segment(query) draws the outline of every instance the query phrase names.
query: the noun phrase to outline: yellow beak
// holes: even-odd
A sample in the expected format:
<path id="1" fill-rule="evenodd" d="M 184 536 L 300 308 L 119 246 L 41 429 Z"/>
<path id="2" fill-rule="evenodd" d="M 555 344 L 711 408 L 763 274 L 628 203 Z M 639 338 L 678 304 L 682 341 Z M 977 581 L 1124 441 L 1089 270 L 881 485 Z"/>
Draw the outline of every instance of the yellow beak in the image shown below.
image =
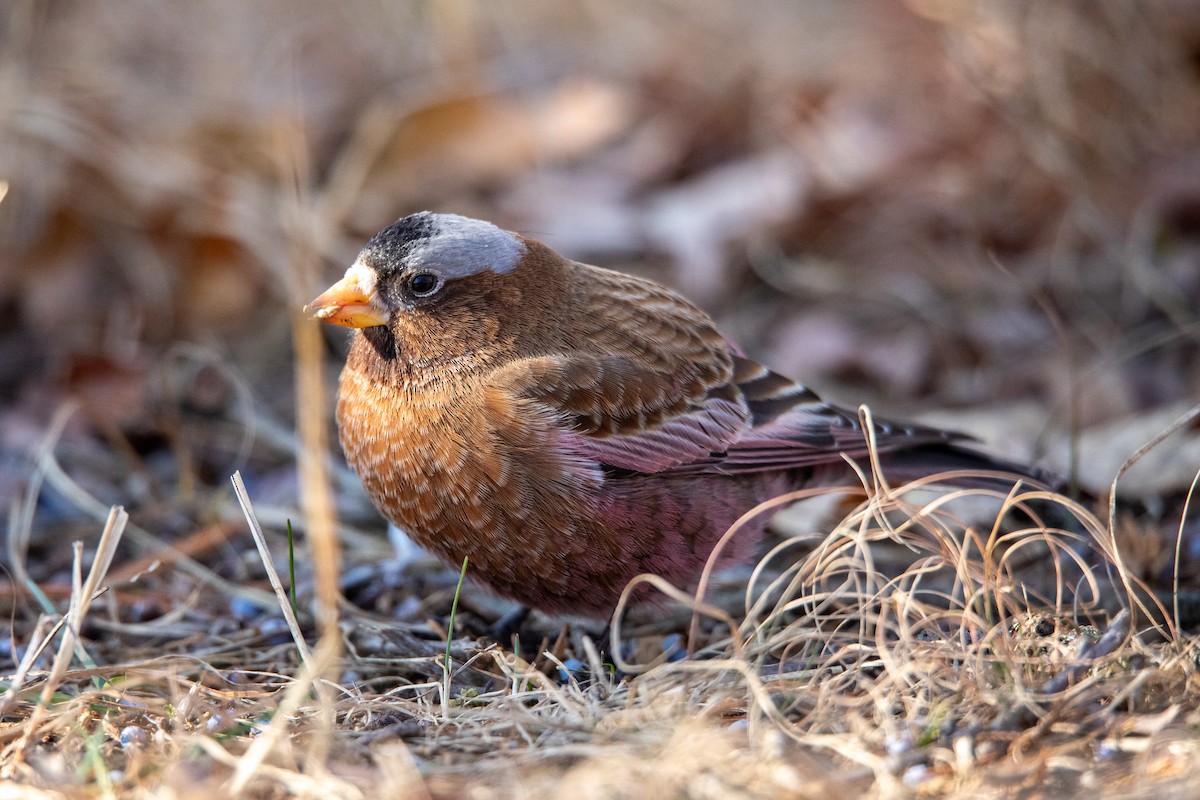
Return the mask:
<path id="1" fill-rule="evenodd" d="M 388 323 L 388 314 L 373 292 L 373 287 L 362 266 L 350 267 L 344 277 L 312 301 L 304 310 L 313 318 L 325 322 L 349 327 L 362 328 L 384 325 Z"/>

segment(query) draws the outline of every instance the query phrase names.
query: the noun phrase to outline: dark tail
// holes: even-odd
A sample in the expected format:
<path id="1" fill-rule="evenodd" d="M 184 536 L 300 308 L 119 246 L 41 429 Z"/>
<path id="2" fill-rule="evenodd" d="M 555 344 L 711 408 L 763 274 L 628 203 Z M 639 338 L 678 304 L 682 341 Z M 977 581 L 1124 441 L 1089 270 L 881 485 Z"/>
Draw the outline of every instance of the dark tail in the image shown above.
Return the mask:
<path id="1" fill-rule="evenodd" d="M 879 457 L 883 474 L 892 486 L 949 472 L 966 471 L 996 473 L 988 476 L 967 476 L 948 478 L 945 482 L 963 488 L 1009 489 L 1019 480 L 1030 487 L 1062 492 L 1066 485 L 1065 480 L 1054 472 L 1031 465 L 999 458 L 957 444 L 939 443 L 903 449 L 887 453 L 881 453 Z"/>

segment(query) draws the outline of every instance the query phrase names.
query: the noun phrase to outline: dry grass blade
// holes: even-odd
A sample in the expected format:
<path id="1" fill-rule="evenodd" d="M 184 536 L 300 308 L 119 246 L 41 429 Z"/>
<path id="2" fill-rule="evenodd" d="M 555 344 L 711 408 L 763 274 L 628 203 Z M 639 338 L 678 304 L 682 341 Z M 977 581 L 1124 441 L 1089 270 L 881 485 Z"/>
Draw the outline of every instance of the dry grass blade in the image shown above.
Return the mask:
<path id="1" fill-rule="evenodd" d="M 163 555 L 163 559 L 204 583 L 214 586 L 229 595 L 242 597 L 263 607 L 269 607 L 273 600 L 270 594 L 253 589 L 240 586 L 224 579 L 203 564 L 163 542 L 158 537 L 131 522 L 127 527 L 127 533 L 141 548 Z M 44 449 L 38 454 L 37 465 L 38 473 L 44 475 L 45 482 L 72 505 L 99 521 L 107 520 L 108 509 L 67 474 L 54 456 L 53 449 Z M 65 424 L 65 418 L 78 411 L 78 405 L 70 404 L 60 411 L 61 424 Z"/>
<path id="2" fill-rule="evenodd" d="M 696 631 L 698 624 L 698 619 L 701 615 L 724 622 L 732 632 L 736 632 L 737 627 L 731 614 L 722 608 L 699 600 L 696 594 L 683 591 L 656 574 L 645 573 L 634 577 L 624 589 L 615 608 L 610 633 L 610 645 L 615 664 L 623 671 L 631 673 L 642 671 L 644 667 L 627 662 L 621 655 L 621 620 L 635 593 L 642 584 L 648 584 L 673 601 L 691 609 L 692 613 L 692 642 L 697 641 Z M 734 650 L 740 653 L 741 643 L 735 638 L 732 643 Z"/>
<path id="3" fill-rule="evenodd" d="M 1111 482 L 1109 493 L 1109 532 L 1117 531 L 1117 486 L 1123 475 L 1146 454 L 1178 431 L 1185 429 L 1200 417 L 1200 404 L 1197 404 L 1176 419 L 1151 440 L 1143 445 L 1124 461 Z M 1134 582 L 1128 572 L 1128 568 L 1114 544 L 1113 549 L 1113 562 L 1121 574 L 1122 579 L 1127 585 Z M 1178 590 L 1174 594 L 1175 614 L 1171 617 L 1166 618 L 1166 624 L 1171 627 L 1170 639 L 1177 635 L 1174 629 L 1175 621 L 1179 619 L 1178 602 Z M 1182 526 L 1186 518 L 1187 503 L 1184 504 L 1184 515 L 1179 522 Z M 1176 568 L 1179 562 L 1177 557 Z"/>
<path id="4" fill-rule="evenodd" d="M 323 218 L 307 187 L 312 186 L 312 166 L 303 126 L 277 133 L 275 143 L 276 167 L 284 189 L 282 193 L 283 230 L 287 246 L 290 319 L 295 364 L 293 377 L 297 402 L 297 432 L 301 447 L 297 458 L 300 474 L 300 505 L 305 517 L 308 544 L 315 578 L 315 613 L 318 631 L 317 660 L 322 670 L 312 677 L 319 681 L 334 678 L 341 659 L 343 646 L 339 624 L 339 578 L 341 554 L 337 533 L 333 493 L 326 455 L 328 450 L 327 425 L 321 331 L 300 310 L 309 297 L 306 290 L 318 283 L 319 253 L 327 251 L 332 229 L 322 225 Z M 335 721 L 332 700 L 326 693 L 318 692 L 321 723 L 309 743 L 309 762 L 314 770 L 323 770 L 332 743 Z M 293 85 L 287 97 L 295 104 L 293 111 L 296 120 L 304 117 L 298 86 Z"/>
<path id="5" fill-rule="evenodd" d="M 212 739 L 198 738 L 195 743 L 217 762 L 236 769 L 236 778 L 230 783 L 229 790 L 233 796 L 241 796 L 247 789 L 249 783 L 256 773 L 267 782 L 280 784 L 290 795 L 300 797 L 360 800 L 366 796 L 361 789 L 349 782 L 326 775 L 316 776 L 306 775 L 295 770 L 258 762 L 253 763 L 253 773 L 244 774 L 247 764 L 251 763 L 248 755 L 239 759 L 231 755 Z"/>
<path id="6" fill-rule="evenodd" d="M 80 627 L 100 589 L 128 520 L 128 514 L 121 507 L 112 507 L 85 582 L 80 580 L 82 568 L 82 545 L 77 543 L 72 597 L 63 628 L 63 636 L 48 676 L 43 686 L 39 702 L 26 724 L 24 734 L 5 755 L 6 769 L 10 770 L 22 760 L 25 750 L 32 738 L 40 732 L 40 724 L 76 653 Z"/>
<path id="7" fill-rule="evenodd" d="M 840 494 L 846 490 L 824 487 L 798 490 L 764 502 L 746 512 L 732 524 L 716 543 L 700 576 L 694 595 L 694 605 L 692 619 L 689 631 L 689 642 L 696 641 L 702 603 L 722 552 L 731 540 L 749 523 L 761 515 L 774 513 L 792 504 L 812 497 L 830 494 Z M 627 600 L 628 588 L 623 596 L 615 614 L 618 618 Z M 675 597 L 678 590 L 668 591 L 659 581 L 652 582 L 670 596 Z"/>
<path id="8" fill-rule="evenodd" d="M 340 647 L 336 634 L 324 630 L 315 655 L 308 647 L 294 613 L 287 593 L 277 573 L 261 528 L 257 521 L 240 472 L 235 472 L 231 480 L 284 617 L 301 657 L 302 668 L 276 709 L 271 723 L 250 748 L 237 762 L 237 767 L 230 784 L 233 794 L 240 794 L 260 771 L 281 779 L 286 785 L 298 780 L 307 785 L 315 779 L 311 776 L 299 776 L 293 772 L 276 770 L 267 766 L 264 761 L 284 740 L 290 729 L 291 720 L 312 688 L 322 707 L 331 708 L 331 697 L 323 679 L 336 662 Z M 334 792 L 329 796 L 359 796 Z M 332 790 L 323 780 L 326 794 Z"/>
<path id="9" fill-rule="evenodd" d="M 1182 562 L 1182 555 L 1185 527 L 1189 517 L 1193 499 L 1196 493 L 1197 486 L 1200 485 L 1200 469 L 1194 476 L 1189 486 L 1180 515 L 1175 539 L 1174 562 L 1172 573 L 1172 582 L 1173 622 L 1177 633 L 1181 624 L 1180 593 L 1180 566 Z"/>
<path id="10" fill-rule="evenodd" d="M 237 767 L 229 785 L 230 791 L 236 795 L 241 793 L 261 770 L 267 769 L 266 760 L 272 753 L 284 748 L 290 748 L 289 737 L 292 721 L 311 691 L 328 692 L 320 682 L 338 653 L 319 646 L 312 657 L 303 666 L 274 710 L 270 724 L 263 730 L 243 756 L 237 759 Z M 321 765 L 309 765 L 311 771 L 323 772 Z M 278 774 L 293 775 L 293 771 L 285 771 Z"/>
<path id="11" fill-rule="evenodd" d="M 60 618 L 47 633 L 46 628 L 53 622 L 49 616 L 41 615 L 30 636 L 27 648 L 14 673 L 9 679 L 9 685 L 0 701 L 0 715 L 6 714 L 25 682 L 35 663 L 60 629 L 65 625 L 65 618 Z"/>
<path id="12" fill-rule="evenodd" d="M 306 664 L 312 660 L 312 652 L 308 646 L 293 609 L 287 591 L 278 574 L 262 529 L 257 520 L 246 488 L 239 472 L 235 472 L 231 478 L 235 493 L 246 520 L 268 578 L 275 593 L 275 597 L 301 658 L 302 662 Z"/>
<path id="13" fill-rule="evenodd" d="M 1175 420 L 1151 440 L 1143 445 L 1123 462 L 1113 479 L 1110 488 L 1109 515 L 1109 524 L 1111 529 L 1115 530 L 1116 526 L 1117 504 L 1117 486 L 1122 476 L 1147 453 L 1175 433 L 1184 429 L 1200 416 L 1200 404 L 1197 404 Z"/>
<path id="14" fill-rule="evenodd" d="M 53 460 L 54 448 L 71 416 L 78 410 L 78 402 L 68 402 L 58 409 L 39 446 L 35 459 L 35 467 L 25 488 L 22 500 L 11 509 L 8 524 L 8 536 L 6 548 L 10 566 L 18 582 L 24 585 L 37 598 L 45 613 L 54 615 L 55 609 L 49 600 L 29 575 L 26 568 L 26 559 L 38 497 L 49 465 Z"/>

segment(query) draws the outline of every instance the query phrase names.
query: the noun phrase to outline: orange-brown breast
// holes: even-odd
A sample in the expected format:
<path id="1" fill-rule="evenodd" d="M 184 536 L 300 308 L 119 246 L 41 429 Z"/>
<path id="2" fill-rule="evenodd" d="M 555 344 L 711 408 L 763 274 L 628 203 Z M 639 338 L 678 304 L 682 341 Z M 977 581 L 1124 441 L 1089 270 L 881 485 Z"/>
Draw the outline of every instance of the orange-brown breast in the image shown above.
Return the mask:
<path id="1" fill-rule="evenodd" d="M 541 584 L 538 591 L 567 594 L 578 591 L 569 564 L 579 551 L 604 545 L 579 534 L 579 525 L 603 479 L 596 464 L 573 456 L 555 419 L 529 402 L 476 379 L 419 390 L 376 381 L 348 363 L 342 373 L 337 412 L 340 440 L 349 464 L 362 479 L 367 492 L 381 512 L 422 545 L 452 565 L 470 558 L 470 571 L 509 596 L 522 597 L 530 580 Z"/>

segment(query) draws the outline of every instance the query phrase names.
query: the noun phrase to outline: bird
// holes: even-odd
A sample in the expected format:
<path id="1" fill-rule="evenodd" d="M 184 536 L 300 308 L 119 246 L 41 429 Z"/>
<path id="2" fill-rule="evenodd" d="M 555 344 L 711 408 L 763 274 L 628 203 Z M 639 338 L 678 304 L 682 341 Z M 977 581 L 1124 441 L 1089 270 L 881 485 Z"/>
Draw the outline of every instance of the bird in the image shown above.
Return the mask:
<path id="1" fill-rule="evenodd" d="M 678 293 L 649 279 L 572 261 L 538 241 L 486 221 L 428 210 L 403 217 L 371 238 L 342 277 L 305 308 L 314 319 L 354 329 L 338 387 L 336 415 L 341 448 L 379 512 L 456 570 L 467 559 L 469 576 L 503 596 L 548 613 L 603 617 L 612 612 L 628 583 L 640 573 L 656 573 L 677 586 L 693 588 L 720 538 L 747 510 L 790 491 L 814 485 L 862 485 L 851 462 L 866 466 L 871 451 L 858 412 L 823 401 L 813 390 L 754 361 L 720 333 L 709 315 Z M 983 469 L 1037 482 L 1038 470 L 992 457 L 970 447 L 971 438 L 961 433 L 874 418 L 873 442 L 887 475 L 905 480 L 953 469 Z M 718 566 L 751 560 L 769 519 L 753 519 L 721 549 Z"/>

